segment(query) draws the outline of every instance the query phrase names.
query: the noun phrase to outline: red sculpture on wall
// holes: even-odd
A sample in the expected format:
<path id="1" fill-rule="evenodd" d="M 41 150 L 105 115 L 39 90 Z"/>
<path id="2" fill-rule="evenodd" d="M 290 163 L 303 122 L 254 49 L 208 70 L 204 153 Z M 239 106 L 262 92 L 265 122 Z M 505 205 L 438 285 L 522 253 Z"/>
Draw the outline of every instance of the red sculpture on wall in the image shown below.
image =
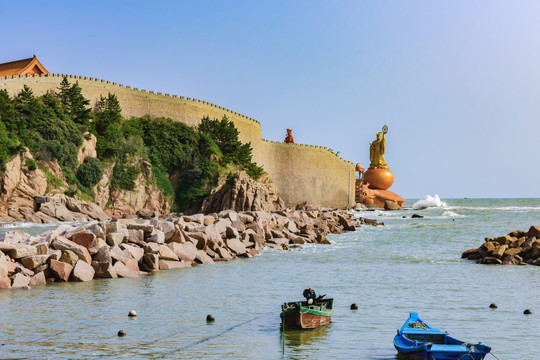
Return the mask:
<path id="1" fill-rule="evenodd" d="M 290 143 L 294 144 L 294 137 L 292 135 L 292 129 L 286 129 L 287 133 L 286 137 L 284 141 L 286 143 Z"/>

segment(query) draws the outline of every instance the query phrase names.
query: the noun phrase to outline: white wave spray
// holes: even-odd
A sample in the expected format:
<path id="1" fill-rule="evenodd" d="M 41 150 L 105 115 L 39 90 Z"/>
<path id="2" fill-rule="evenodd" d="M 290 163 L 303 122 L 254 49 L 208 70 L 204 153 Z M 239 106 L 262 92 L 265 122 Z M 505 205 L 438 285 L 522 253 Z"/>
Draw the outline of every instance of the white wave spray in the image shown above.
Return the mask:
<path id="1" fill-rule="evenodd" d="M 429 208 L 434 207 L 446 207 L 446 203 L 442 202 L 439 197 L 437 193 L 436 195 L 433 196 L 427 195 L 425 199 L 419 200 L 412 205 L 412 209 L 417 210 Z"/>

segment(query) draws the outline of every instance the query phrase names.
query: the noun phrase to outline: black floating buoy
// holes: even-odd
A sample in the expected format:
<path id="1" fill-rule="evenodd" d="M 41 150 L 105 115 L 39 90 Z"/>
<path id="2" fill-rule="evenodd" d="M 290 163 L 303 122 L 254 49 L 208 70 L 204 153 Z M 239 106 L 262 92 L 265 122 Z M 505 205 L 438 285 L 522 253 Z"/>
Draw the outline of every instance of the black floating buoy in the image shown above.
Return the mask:
<path id="1" fill-rule="evenodd" d="M 118 332 L 118 336 L 121 337 L 125 336 L 126 334 L 127 333 L 123 330 L 119 330 Z"/>
<path id="2" fill-rule="evenodd" d="M 414 214 L 410 217 L 413 218 L 423 218 L 424 216 L 416 214 Z"/>
<path id="3" fill-rule="evenodd" d="M 357 304 L 353 303 L 352 305 L 351 303 L 350 309 L 353 310 L 357 310 L 358 308 Z"/>
<path id="4" fill-rule="evenodd" d="M 214 315 L 208 314 L 206 318 L 207 323 L 211 323 L 215 321 L 215 318 L 212 316 Z"/>
<path id="5" fill-rule="evenodd" d="M 528 315 L 532 314 L 532 313 L 529 309 L 525 309 L 527 310 L 524 310 L 523 314 Z"/>
<path id="6" fill-rule="evenodd" d="M 495 309 L 497 308 L 497 305 L 495 303 L 491 303 L 489 306 L 490 308 Z"/>
<path id="7" fill-rule="evenodd" d="M 136 311 L 135 310 L 131 310 L 128 315 L 130 317 L 136 317 L 137 315 Z"/>

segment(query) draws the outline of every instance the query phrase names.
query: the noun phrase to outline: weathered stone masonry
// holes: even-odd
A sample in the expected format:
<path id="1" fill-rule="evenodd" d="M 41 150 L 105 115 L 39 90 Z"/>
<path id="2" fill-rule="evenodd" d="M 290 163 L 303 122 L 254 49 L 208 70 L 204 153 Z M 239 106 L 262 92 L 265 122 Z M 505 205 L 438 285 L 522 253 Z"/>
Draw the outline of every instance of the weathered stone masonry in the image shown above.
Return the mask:
<path id="1" fill-rule="evenodd" d="M 109 93 L 116 95 L 121 104 L 123 117 L 150 115 L 154 117 L 167 117 L 195 127 L 203 116 L 220 119 L 225 115 L 233 122 L 240 132 L 240 140 L 245 143 L 251 142 L 254 160 L 266 170 L 276 185 L 287 206 L 292 206 L 305 201 L 314 205 L 345 208 L 354 204 L 354 163 L 342 159 L 325 147 L 307 145 L 270 142 L 262 139 L 260 123 L 254 119 L 217 105 L 198 99 L 143 90 L 95 78 L 59 74 L 0 77 L 0 88 L 5 88 L 12 96 L 21 91 L 24 85 L 28 85 L 37 97 L 49 91 L 57 91 L 63 76 L 67 76 L 71 83 L 78 81 L 84 96 L 95 103 L 101 96 L 105 96 Z"/>

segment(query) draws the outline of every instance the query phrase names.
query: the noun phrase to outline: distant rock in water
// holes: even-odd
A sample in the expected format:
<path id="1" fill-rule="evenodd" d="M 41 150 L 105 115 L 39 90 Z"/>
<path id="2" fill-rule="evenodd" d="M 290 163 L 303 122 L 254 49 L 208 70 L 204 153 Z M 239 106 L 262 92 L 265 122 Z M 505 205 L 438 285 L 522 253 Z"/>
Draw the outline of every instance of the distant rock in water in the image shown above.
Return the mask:
<path id="1" fill-rule="evenodd" d="M 274 211 L 286 209 L 283 199 L 278 196 L 276 184 L 272 183 L 266 173 L 262 175 L 260 179 L 255 180 L 249 176 L 246 172 L 242 171 L 235 175 L 234 178 L 219 186 L 215 191 L 203 204 L 201 208 L 201 212 L 206 213 L 219 212 L 223 210 L 246 211 Z"/>
<path id="2" fill-rule="evenodd" d="M 494 238 L 486 238 L 484 243 L 478 248 L 466 250 L 462 253 L 462 258 L 466 259 L 473 260 L 480 264 L 524 265 L 530 264 L 540 266 L 540 226 L 531 226 L 527 232 L 521 230 L 517 230 L 505 235 Z"/>

